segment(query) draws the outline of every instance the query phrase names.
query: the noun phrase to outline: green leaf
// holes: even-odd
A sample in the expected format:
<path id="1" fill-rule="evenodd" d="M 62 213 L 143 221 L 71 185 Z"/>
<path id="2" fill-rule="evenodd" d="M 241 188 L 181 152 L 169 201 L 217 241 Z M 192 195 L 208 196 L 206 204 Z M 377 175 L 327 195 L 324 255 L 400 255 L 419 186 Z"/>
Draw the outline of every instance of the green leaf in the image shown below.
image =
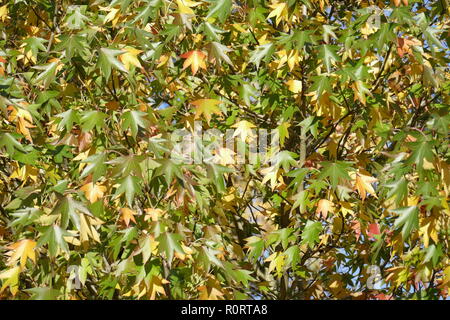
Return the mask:
<path id="1" fill-rule="evenodd" d="M 272 159 L 273 164 L 278 170 L 281 166 L 285 172 L 289 172 L 290 166 L 296 166 L 297 162 L 294 158 L 298 157 L 295 153 L 284 150 L 284 151 L 277 152 Z"/>
<path id="2" fill-rule="evenodd" d="M 300 261 L 301 260 L 300 253 L 300 249 L 298 245 L 294 245 L 290 247 L 283 253 L 286 255 L 286 259 L 285 264 L 289 266 L 289 265 L 293 267 L 297 265 Z"/>
<path id="3" fill-rule="evenodd" d="M 232 65 L 234 64 L 232 62 L 226 53 L 228 52 L 232 52 L 233 50 L 217 42 L 212 42 L 211 45 L 211 49 L 212 55 L 216 58 L 218 62 L 224 61 L 229 64 Z"/>
<path id="4" fill-rule="evenodd" d="M 135 195 L 136 194 L 140 194 L 142 193 L 141 186 L 141 181 L 138 177 L 132 176 L 127 176 L 127 177 L 123 179 L 120 183 L 120 185 L 115 194 L 116 198 L 117 197 L 124 193 L 129 207 L 132 207 L 133 202 Z"/>
<path id="5" fill-rule="evenodd" d="M 72 222 L 73 226 L 78 230 L 80 230 L 81 226 L 79 213 L 87 215 L 92 216 L 89 210 L 85 207 L 79 202 L 75 200 L 70 196 L 62 198 L 56 205 L 54 209 L 52 210 L 52 214 L 61 214 L 61 222 L 60 226 L 64 229 L 68 228 L 69 218 Z"/>
<path id="6" fill-rule="evenodd" d="M 243 99 L 247 106 L 251 106 L 252 104 L 251 102 L 252 98 L 255 99 L 258 97 L 258 92 L 255 87 L 250 84 L 246 83 L 243 83 L 240 88 L 240 97 Z"/>
<path id="7" fill-rule="evenodd" d="M 10 222 L 9 227 L 25 227 L 31 224 L 43 214 L 44 213 L 40 210 L 36 208 L 24 208 L 26 209 L 21 209 L 12 213 L 11 215 L 15 218 Z"/>
<path id="8" fill-rule="evenodd" d="M 56 300 L 60 293 L 58 290 L 47 287 L 38 287 L 34 288 L 28 289 L 23 290 L 32 294 L 31 298 L 29 299 L 34 300 Z"/>
<path id="9" fill-rule="evenodd" d="M 62 35 L 60 39 L 61 41 L 56 46 L 55 50 L 60 51 L 64 51 L 66 58 L 71 59 L 76 56 L 81 56 L 89 54 L 89 50 L 86 41 L 85 37 L 78 35 Z"/>
<path id="10" fill-rule="evenodd" d="M 111 173 L 115 176 L 127 176 L 132 174 L 138 177 L 142 177 L 142 173 L 141 164 L 144 161 L 145 157 L 144 155 L 139 156 L 135 155 L 124 156 L 118 157 L 112 160 L 107 162 L 107 164 L 112 164 L 114 167 Z"/>
<path id="11" fill-rule="evenodd" d="M 209 40 L 216 41 L 220 41 L 219 33 L 220 34 L 226 33 L 225 32 L 225 31 L 220 29 L 213 25 L 208 22 L 204 22 L 201 27 L 201 29 L 205 34 Z"/>
<path id="12" fill-rule="evenodd" d="M 244 286 L 248 286 L 248 282 L 251 281 L 255 281 L 256 279 L 249 275 L 253 272 L 251 271 L 237 268 L 234 264 L 225 261 L 224 266 L 226 275 L 235 281 L 236 281 L 243 284 Z"/>
<path id="13" fill-rule="evenodd" d="M 123 119 L 123 129 L 126 130 L 130 129 L 132 134 L 133 138 L 136 138 L 138 131 L 138 127 L 145 129 L 149 126 L 149 122 L 145 117 L 146 115 L 147 114 L 141 111 L 131 110 L 133 111 L 128 111 L 124 113 L 122 117 Z"/>
<path id="14" fill-rule="evenodd" d="M 100 131 L 101 129 L 105 124 L 104 120 L 108 117 L 107 116 L 106 114 L 102 112 L 93 110 L 89 110 L 91 111 L 86 111 L 82 114 L 81 121 L 81 126 L 84 132 L 85 131 L 89 131 L 93 129 L 95 127 L 97 131 L 101 132 Z"/>
<path id="15" fill-rule="evenodd" d="M 156 160 L 160 165 L 161 166 L 157 167 L 155 172 L 154 177 L 163 176 L 168 186 L 171 184 L 173 179 L 175 176 L 183 180 L 183 176 L 179 165 L 169 159 L 162 159 L 160 160 Z"/>
<path id="16" fill-rule="evenodd" d="M 331 68 L 334 62 L 339 61 L 341 61 L 339 57 L 336 53 L 337 48 L 336 46 L 326 45 L 322 45 L 320 49 L 319 57 L 322 59 L 326 67 L 328 73 L 332 72 L 331 71 Z"/>
<path id="17" fill-rule="evenodd" d="M 81 174 L 80 178 L 83 178 L 90 174 L 94 174 L 93 175 L 92 179 L 94 183 L 102 176 L 106 173 L 106 169 L 107 167 L 105 161 L 106 163 L 107 155 L 104 153 L 99 153 L 101 154 L 97 154 L 93 155 L 82 161 L 82 163 L 88 163 L 88 165 L 86 166 Z"/>
<path id="18" fill-rule="evenodd" d="M 25 45 L 24 49 L 26 53 L 27 52 L 31 52 L 34 58 L 35 57 L 36 58 L 39 51 L 46 51 L 46 47 L 43 45 L 48 41 L 44 39 L 37 37 L 31 37 L 24 40 L 22 41 Z"/>
<path id="19" fill-rule="evenodd" d="M 68 28 L 72 30 L 81 29 L 85 27 L 85 22 L 89 20 L 81 11 L 85 12 L 86 8 L 86 6 L 71 6 L 68 11 L 66 21 Z"/>
<path id="20" fill-rule="evenodd" d="M 67 243 L 63 237 L 73 236 L 65 230 L 61 229 L 58 225 L 53 225 L 44 228 L 40 231 L 44 234 L 42 234 L 37 243 L 37 247 L 38 246 L 48 245 L 48 251 L 51 257 L 56 257 L 59 249 L 63 250 L 64 252 L 69 253 L 69 248 Z"/>
<path id="21" fill-rule="evenodd" d="M 315 92 L 317 96 L 321 96 L 323 92 L 332 92 L 330 81 L 329 77 L 328 77 L 324 75 L 319 75 L 321 76 L 316 76 L 312 77 L 313 83 L 310 90 L 311 92 Z"/>
<path id="22" fill-rule="evenodd" d="M 79 117 L 77 111 L 73 109 L 69 109 L 69 110 L 55 116 L 61 119 L 58 125 L 58 130 L 62 130 L 64 126 L 67 132 L 71 131 L 73 127 L 73 123 L 78 123 L 79 121 Z"/>
<path id="23" fill-rule="evenodd" d="M 438 37 L 438 34 L 442 32 L 442 30 L 440 30 L 436 29 L 431 26 L 429 26 L 423 33 L 426 39 L 433 51 L 434 51 L 433 45 L 437 46 L 440 49 L 445 49 Z"/>
<path id="24" fill-rule="evenodd" d="M 51 83 L 52 83 L 56 76 L 56 70 L 58 65 L 58 61 L 55 61 L 48 64 L 41 66 L 34 66 L 33 68 L 38 70 L 42 70 L 42 71 L 35 80 L 36 85 L 37 84 L 42 82 L 42 83 L 46 89 Z"/>
<path id="25" fill-rule="evenodd" d="M 418 216 L 418 208 L 415 206 L 408 206 L 410 207 L 405 207 L 397 209 L 391 211 L 399 215 L 394 224 L 394 228 L 398 230 L 402 226 L 402 235 L 404 239 L 408 238 L 412 230 L 417 230 L 419 221 Z"/>
<path id="26" fill-rule="evenodd" d="M 9 155 L 12 156 L 16 154 L 16 150 L 20 151 L 25 152 L 24 148 L 23 147 L 15 138 L 14 135 L 9 133 L 3 133 L 1 134 L 0 135 L 0 147 L 5 147 Z"/>
<path id="27" fill-rule="evenodd" d="M 233 172 L 233 169 L 220 165 L 211 163 L 207 163 L 207 176 L 210 181 L 214 184 L 218 191 L 219 192 L 224 192 L 226 191 L 226 187 L 225 183 L 224 174 L 227 173 Z"/>
<path id="28" fill-rule="evenodd" d="M 165 253 L 166 258 L 169 263 L 171 263 L 173 258 L 174 254 L 175 251 L 179 253 L 184 254 L 184 252 L 180 244 L 180 243 L 182 239 L 181 235 L 167 232 L 163 232 L 157 239 L 158 243 L 159 241 L 158 249 L 160 253 Z"/>
<path id="29" fill-rule="evenodd" d="M 258 69 L 262 60 L 263 61 L 267 62 L 267 61 L 271 56 L 274 50 L 274 46 L 273 43 L 266 43 L 268 44 L 261 45 L 256 48 L 252 53 L 249 62 L 255 64 Z"/>
<path id="30" fill-rule="evenodd" d="M 394 181 L 390 183 L 385 185 L 386 187 L 390 188 L 390 189 L 386 197 L 389 199 L 395 196 L 396 200 L 395 200 L 397 205 L 401 203 L 405 198 L 408 194 L 408 190 L 407 186 L 408 182 L 405 178 L 401 178 L 399 179 Z"/>
<path id="31" fill-rule="evenodd" d="M 351 165 L 350 163 L 341 161 L 335 162 L 326 162 L 320 163 L 324 168 L 320 175 L 319 175 L 318 179 L 323 179 L 328 178 L 331 183 L 332 188 L 335 189 L 338 184 L 340 179 L 346 180 L 350 180 L 350 176 L 348 174 L 349 168 Z"/>
<path id="32" fill-rule="evenodd" d="M 97 66 L 103 74 L 103 75 L 107 82 L 110 76 L 112 68 L 114 68 L 125 73 L 128 73 L 128 71 L 120 61 L 116 57 L 124 53 L 122 50 L 113 49 L 107 48 L 101 48 L 99 51 Z"/>
<path id="33" fill-rule="evenodd" d="M 450 127 L 450 113 L 444 114 L 446 115 L 441 115 L 437 113 L 433 113 L 430 120 L 428 120 L 427 125 L 428 127 L 433 129 L 437 131 L 439 133 L 443 135 L 448 135 Z"/>
<path id="34" fill-rule="evenodd" d="M 441 256 L 443 256 L 442 247 L 441 243 L 436 246 L 437 245 L 431 244 L 426 250 L 426 254 L 424 260 L 425 263 L 430 261 L 431 259 L 434 268 L 435 267 L 436 267 L 438 263 Z"/>
<path id="35" fill-rule="evenodd" d="M 424 158 L 430 162 L 433 162 L 434 157 L 433 148 L 432 150 L 433 142 L 428 141 L 424 138 L 417 141 L 409 143 L 409 147 L 413 150 L 410 156 L 406 161 L 406 164 L 410 164 L 414 163 L 418 166 L 419 170 L 423 169 Z"/>
<path id="36" fill-rule="evenodd" d="M 384 47 L 389 45 L 389 44 L 395 37 L 394 29 L 395 25 L 391 23 L 384 23 L 383 25 L 382 23 L 380 30 L 375 34 L 376 40 L 376 44 L 379 51 L 381 51 Z"/>
<path id="37" fill-rule="evenodd" d="M 264 239 L 257 237 L 252 237 L 247 244 L 248 248 L 249 246 L 249 251 L 248 256 L 250 260 L 254 262 L 261 257 L 262 254 L 265 246 Z"/>
<path id="38" fill-rule="evenodd" d="M 232 2 L 232 0 L 210 0 L 209 2 L 211 3 L 206 19 L 213 17 L 218 17 L 219 21 L 223 24 L 231 12 Z"/>
<path id="39" fill-rule="evenodd" d="M 319 236 L 322 230 L 322 225 L 319 221 L 313 222 L 315 221 L 308 220 L 304 229 L 303 230 L 301 235 L 302 239 L 301 243 L 303 244 L 307 244 L 310 248 L 313 248 L 316 243 L 319 242 Z"/>

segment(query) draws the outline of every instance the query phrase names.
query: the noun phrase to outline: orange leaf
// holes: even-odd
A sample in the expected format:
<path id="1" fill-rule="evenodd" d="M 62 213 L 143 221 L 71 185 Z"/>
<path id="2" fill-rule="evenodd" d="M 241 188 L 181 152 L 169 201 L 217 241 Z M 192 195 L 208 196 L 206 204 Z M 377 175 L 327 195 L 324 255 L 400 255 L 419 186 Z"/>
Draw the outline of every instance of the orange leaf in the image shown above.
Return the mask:
<path id="1" fill-rule="evenodd" d="M 132 210 L 127 208 L 124 208 L 120 209 L 120 210 L 122 217 L 122 219 L 127 227 L 129 226 L 131 220 L 132 221 L 135 223 L 136 223 L 135 217 L 133 216 L 137 214 Z"/>
<path id="2" fill-rule="evenodd" d="M 318 205 L 316 210 L 316 214 L 320 219 L 321 215 L 325 220 L 327 218 L 328 212 L 334 211 L 333 210 L 334 206 L 333 202 L 330 201 L 326 199 L 321 199 L 320 201 L 319 199 Z"/>
<path id="3" fill-rule="evenodd" d="M 363 201 L 365 200 L 367 193 L 369 193 L 375 197 L 376 197 L 375 191 L 372 186 L 371 183 L 373 183 L 379 181 L 375 178 L 364 174 L 360 173 L 356 173 L 355 184 L 355 190 L 357 190 Z"/>
<path id="4" fill-rule="evenodd" d="M 106 107 L 110 110 L 119 110 L 117 109 L 121 106 L 120 105 L 118 101 L 111 101 L 107 103 L 106 102 Z"/>
<path id="5" fill-rule="evenodd" d="M 397 53 L 398 53 L 400 57 L 402 57 L 406 54 L 412 54 L 411 46 L 416 46 L 421 45 L 421 42 L 420 41 L 416 39 L 398 38 L 397 39 Z"/>
<path id="6" fill-rule="evenodd" d="M 358 220 L 354 220 L 353 222 L 352 220 L 352 227 L 351 225 L 352 230 L 356 231 L 355 232 L 357 242 L 358 241 L 361 234 L 361 229 L 360 222 Z"/>
<path id="7" fill-rule="evenodd" d="M 28 257 L 34 262 L 36 262 L 36 256 L 34 250 L 36 246 L 36 242 L 28 239 L 24 239 L 13 244 L 7 247 L 12 250 L 7 254 L 11 256 L 8 260 L 9 265 L 13 264 L 20 259 L 20 265 L 23 269 L 25 265 Z"/>
<path id="8" fill-rule="evenodd" d="M 202 68 L 206 70 L 206 66 L 205 61 L 206 56 L 203 52 L 195 50 L 184 53 L 180 57 L 186 59 L 183 65 L 183 70 L 190 66 L 193 74 L 194 75 L 196 74 L 199 68 Z"/>
<path id="9" fill-rule="evenodd" d="M 380 229 L 378 223 L 373 223 L 369 225 L 367 230 L 367 234 L 370 239 L 374 239 L 375 234 L 376 235 L 380 235 Z"/>

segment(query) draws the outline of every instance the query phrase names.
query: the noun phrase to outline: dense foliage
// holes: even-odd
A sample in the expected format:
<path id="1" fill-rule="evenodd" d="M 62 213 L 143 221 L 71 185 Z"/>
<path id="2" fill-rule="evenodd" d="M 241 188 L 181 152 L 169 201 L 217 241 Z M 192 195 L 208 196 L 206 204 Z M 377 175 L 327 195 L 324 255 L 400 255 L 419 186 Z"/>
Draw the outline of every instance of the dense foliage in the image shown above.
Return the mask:
<path id="1" fill-rule="evenodd" d="M 2 0 L 0 12 L 0 299 L 431 299 L 446 298 L 450 284 L 449 235 L 450 231 L 449 50 L 449 1 L 383 0 L 270 0 L 140 0 L 86 1 L 48 0 Z M 248 149 L 257 128 L 274 132 L 280 144 L 257 156 L 258 161 L 237 163 L 235 150 L 222 146 L 213 152 L 214 161 L 182 162 L 173 158 L 173 132 L 179 128 L 194 132 L 197 120 L 204 129 L 214 128 L 223 133 L 232 128 L 241 148 Z M 200 143 L 205 147 L 214 142 L 205 138 Z"/>

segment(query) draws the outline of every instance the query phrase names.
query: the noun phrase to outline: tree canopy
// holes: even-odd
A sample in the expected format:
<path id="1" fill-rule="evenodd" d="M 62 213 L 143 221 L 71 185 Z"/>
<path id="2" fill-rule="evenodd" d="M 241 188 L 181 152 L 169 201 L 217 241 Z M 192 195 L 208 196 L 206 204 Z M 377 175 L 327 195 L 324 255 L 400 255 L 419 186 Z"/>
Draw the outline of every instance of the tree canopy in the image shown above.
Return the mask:
<path id="1" fill-rule="evenodd" d="M 395 0 L 285 0 L 138 0 L 86 1 L 48 0 L 3 0 L 0 5 L 0 299 L 446 299 L 450 282 L 450 152 L 449 1 Z M 204 134 L 194 147 L 211 148 L 211 159 L 191 162 L 175 159 L 174 134 L 182 129 L 193 134 L 198 126 L 203 134 L 210 128 L 224 134 L 231 129 L 233 144 L 224 145 Z M 252 147 L 261 132 L 269 132 L 277 142 L 258 154 Z M 256 161 L 237 161 L 238 153 Z"/>

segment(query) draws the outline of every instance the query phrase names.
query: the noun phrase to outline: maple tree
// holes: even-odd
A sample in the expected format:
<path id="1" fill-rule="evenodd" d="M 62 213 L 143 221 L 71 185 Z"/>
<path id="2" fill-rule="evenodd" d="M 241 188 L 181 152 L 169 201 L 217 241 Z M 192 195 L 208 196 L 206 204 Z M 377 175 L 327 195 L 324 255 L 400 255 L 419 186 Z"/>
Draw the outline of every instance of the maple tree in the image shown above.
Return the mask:
<path id="1" fill-rule="evenodd" d="M 341 1 L 319 0 L 197 0 L 101 0 L 79 1 L 47 0 L 2 0 L 0 10 L 0 299 L 447 299 L 450 283 L 450 151 L 449 2 L 420 0 L 355 0 Z M 238 149 L 222 145 L 210 155 L 213 161 L 187 163 L 174 159 L 172 134 L 181 128 L 193 133 L 197 121 L 205 129 L 232 130 Z M 239 147 L 251 156 L 257 128 L 274 132 L 280 143 L 248 163 L 236 162 Z M 200 141 L 205 150 L 217 144 L 213 137 Z M 373 287 L 374 270 L 382 280 Z"/>

